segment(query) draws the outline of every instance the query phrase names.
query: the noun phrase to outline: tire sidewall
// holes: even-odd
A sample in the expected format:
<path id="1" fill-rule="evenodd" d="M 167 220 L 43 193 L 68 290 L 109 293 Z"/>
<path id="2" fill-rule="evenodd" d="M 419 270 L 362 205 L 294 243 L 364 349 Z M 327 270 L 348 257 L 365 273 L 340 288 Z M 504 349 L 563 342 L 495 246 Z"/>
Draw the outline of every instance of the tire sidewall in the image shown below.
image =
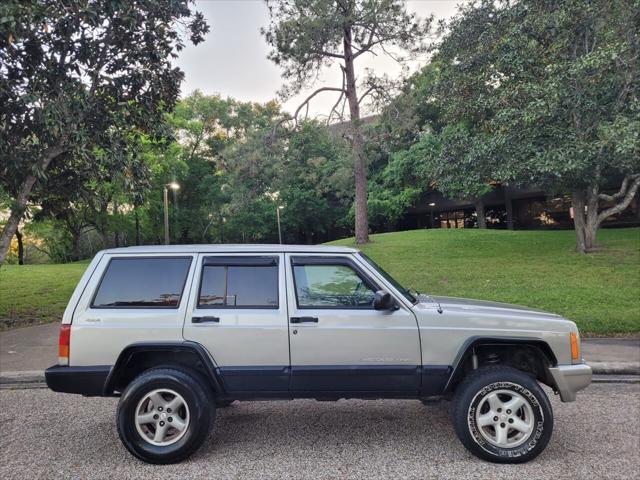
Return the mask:
<path id="1" fill-rule="evenodd" d="M 123 393 L 119 403 L 117 416 L 118 428 L 122 442 L 129 451 L 142 460 L 155 463 L 169 463 L 179 461 L 198 447 L 203 442 L 203 437 L 207 434 L 215 408 L 213 402 L 207 405 L 206 396 L 203 389 L 193 378 L 175 371 L 170 374 L 164 372 L 157 375 L 145 375 L 131 383 Z M 165 446 L 154 445 L 146 441 L 137 430 L 135 420 L 136 410 L 141 399 L 147 394 L 155 389 L 170 389 L 175 391 L 183 397 L 189 409 L 190 418 L 186 433 L 175 443 Z"/>
<path id="2" fill-rule="evenodd" d="M 515 381 L 494 381 L 480 388 L 470 400 L 467 412 L 466 420 L 470 437 L 477 447 L 492 457 L 516 460 L 520 458 L 525 459 L 536 453 L 537 449 L 545 447 L 541 442 L 545 437 L 547 426 L 544 407 L 537 395 L 528 388 Z M 503 448 L 492 444 L 483 437 L 477 424 L 476 415 L 478 406 L 486 396 L 497 390 L 503 390 L 512 391 L 522 396 L 532 409 L 534 417 L 534 428 L 525 442 L 513 448 Z"/>

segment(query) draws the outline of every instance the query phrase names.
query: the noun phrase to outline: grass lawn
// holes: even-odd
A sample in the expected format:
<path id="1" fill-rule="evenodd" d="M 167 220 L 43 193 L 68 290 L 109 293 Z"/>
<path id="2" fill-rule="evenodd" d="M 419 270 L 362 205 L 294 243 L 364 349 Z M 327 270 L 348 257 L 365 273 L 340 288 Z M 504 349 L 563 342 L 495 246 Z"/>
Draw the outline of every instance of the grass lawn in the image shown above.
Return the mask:
<path id="1" fill-rule="evenodd" d="M 576 322 L 583 333 L 600 334 L 640 332 L 640 228 L 628 229 L 603 229 L 598 232 L 598 243 L 604 248 L 598 253 L 583 255 L 574 252 L 575 240 L 574 231 L 439 230 L 421 230 L 373 235 L 370 243 L 360 248 L 404 285 L 428 294 L 467 297 L 513 303 L 552 311 Z M 332 242 L 332 244 L 353 246 L 353 238 Z"/>
<path id="2" fill-rule="evenodd" d="M 424 293 L 485 299 L 526 305 L 559 313 L 576 322 L 584 333 L 601 335 L 640 332 L 640 229 L 600 230 L 598 240 L 604 250 L 585 256 L 574 253 L 574 231 L 547 231 L 443 230 L 435 229 L 372 235 L 371 243 L 361 248 L 403 284 Z M 87 262 L 59 265 L 7 265 L 0 268 L 0 328 L 60 320 L 67 302 Z M 352 238 L 331 243 L 352 246 Z"/>
<path id="3" fill-rule="evenodd" d="M 88 261 L 79 263 L 32 265 L 5 265 L 0 268 L 0 330 L 13 327 L 61 320 L 64 309 L 77 283 L 88 265 Z"/>

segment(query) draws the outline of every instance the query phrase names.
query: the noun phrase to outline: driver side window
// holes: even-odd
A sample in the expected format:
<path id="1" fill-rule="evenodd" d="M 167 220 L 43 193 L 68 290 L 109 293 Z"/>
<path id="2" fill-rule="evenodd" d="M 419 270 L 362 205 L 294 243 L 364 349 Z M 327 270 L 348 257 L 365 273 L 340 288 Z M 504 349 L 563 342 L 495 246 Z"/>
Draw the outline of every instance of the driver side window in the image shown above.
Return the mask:
<path id="1" fill-rule="evenodd" d="M 347 265 L 312 264 L 308 265 L 293 265 L 294 276 L 298 308 L 371 308 L 374 298 L 374 290 L 368 281 L 360 276 L 354 269 Z"/>

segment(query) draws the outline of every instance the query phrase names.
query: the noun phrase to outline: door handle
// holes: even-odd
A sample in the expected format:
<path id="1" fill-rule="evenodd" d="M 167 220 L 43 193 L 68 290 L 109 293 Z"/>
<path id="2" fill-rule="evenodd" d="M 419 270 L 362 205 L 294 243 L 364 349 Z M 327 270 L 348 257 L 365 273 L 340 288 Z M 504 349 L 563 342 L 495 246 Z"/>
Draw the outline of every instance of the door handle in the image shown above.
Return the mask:
<path id="1" fill-rule="evenodd" d="M 208 322 L 219 323 L 220 320 L 219 317 L 209 316 L 203 316 L 201 317 L 192 317 L 192 323 L 203 323 Z"/>
<path id="2" fill-rule="evenodd" d="M 290 319 L 290 323 L 318 323 L 318 317 L 304 316 L 302 317 L 291 317 Z"/>

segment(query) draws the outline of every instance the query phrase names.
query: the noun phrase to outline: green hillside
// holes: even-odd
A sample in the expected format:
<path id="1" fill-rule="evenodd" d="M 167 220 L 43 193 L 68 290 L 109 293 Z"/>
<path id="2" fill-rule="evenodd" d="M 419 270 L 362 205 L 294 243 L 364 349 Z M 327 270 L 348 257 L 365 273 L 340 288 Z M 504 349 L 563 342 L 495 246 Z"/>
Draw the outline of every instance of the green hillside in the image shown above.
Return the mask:
<path id="1" fill-rule="evenodd" d="M 620 333 L 640 332 L 640 229 L 602 230 L 598 236 L 603 251 L 586 256 L 574 253 L 573 231 L 547 231 L 443 230 L 435 229 L 372 235 L 371 243 L 361 248 L 402 283 L 424 293 L 458 296 L 514 303 L 553 311 L 577 322 L 583 332 L 602 335 Z M 0 328 L 60 320 L 68 299 L 88 263 L 56 265 L 6 265 L 0 268 Z M 345 239 L 332 243 L 352 246 L 353 239 Z"/>
<path id="2" fill-rule="evenodd" d="M 595 334 L 640 332 L 640 229 L 602 229 L 597 238 L 603 249 L 597 253 L 582 255 L 574 252 L 575 240 L 573 231 L 448 230 L 444 229 L 420 230 L 373 235 L 370 243 L 362 247 L 364 251 L 403 284 L 424 293 L 475 298 L 506 302 L 544 309 L 561 314 L 576 322 L 583 332 Z M 331 243 L 353 246 L 353 238 Z"/>

